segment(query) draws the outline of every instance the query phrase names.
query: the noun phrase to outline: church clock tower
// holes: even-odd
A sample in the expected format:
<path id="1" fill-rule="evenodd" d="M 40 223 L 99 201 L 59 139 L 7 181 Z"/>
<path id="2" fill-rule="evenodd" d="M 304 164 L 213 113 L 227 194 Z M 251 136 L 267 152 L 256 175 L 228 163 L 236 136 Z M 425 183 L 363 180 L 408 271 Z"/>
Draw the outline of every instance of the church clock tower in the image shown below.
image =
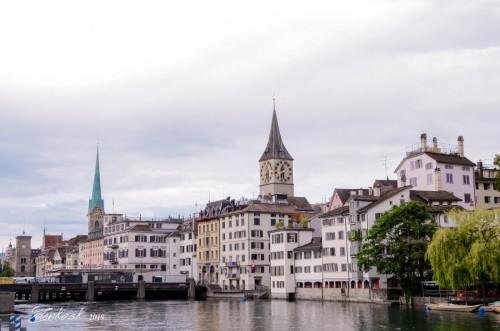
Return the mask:
<path id="1" fill-rule="evenodd" d="M 293 159 L 285 147 L 280 134 L 276 112 L 274 107 L 270 133 L 268 142 L 265 150 L 259 161 L 260 167 L 260 196 L 271 195 L 284 194 L 290 197 L 294 197 L 293 168 Z"/>
<path id="2" fill-rule="evenodd" d="M 88 218 L 88 235 L 89 239 L 100 237 L 103 235 L 104 216 L 105 214 L 104 206 L 104 202 L 101 196 L 100 172 L 99 167 L 99 151 L 97 150 L 96 164 L 94 178 L 93 186 L 92 197 L 89 201 Z"/>

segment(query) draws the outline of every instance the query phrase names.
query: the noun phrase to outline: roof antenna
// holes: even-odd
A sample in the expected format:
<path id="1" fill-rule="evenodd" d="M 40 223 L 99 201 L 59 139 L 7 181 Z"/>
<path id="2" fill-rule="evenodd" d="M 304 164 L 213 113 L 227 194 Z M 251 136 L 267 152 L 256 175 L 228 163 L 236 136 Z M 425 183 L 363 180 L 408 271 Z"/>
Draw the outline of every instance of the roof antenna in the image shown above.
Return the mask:
<path id="1" fill-rule="evenodd" d="M 385 175 L 387 180 L 389 180 L 388 173 L 387 175 L 388 166 L 388 162 L 389 160 L 385 155 L 383 160 L 382 161 L 384 162 L 382 162 L 384 166 L 385 170 Z"/>

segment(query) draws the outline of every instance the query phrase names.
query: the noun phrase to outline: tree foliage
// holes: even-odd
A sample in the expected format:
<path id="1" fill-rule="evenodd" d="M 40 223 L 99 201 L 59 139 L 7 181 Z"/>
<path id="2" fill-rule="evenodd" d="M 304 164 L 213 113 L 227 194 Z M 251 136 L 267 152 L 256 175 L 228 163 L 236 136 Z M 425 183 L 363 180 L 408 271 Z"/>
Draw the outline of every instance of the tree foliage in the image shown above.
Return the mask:
<path id="1" fill-rule="evenodd" d="M 496 175 L 496 180 L 494 184 L 495 189 L 499 191 L 500 191 L 500 171 L 498 171 Z M 500 168 L 500 154 L 496 154 L 494 160 L 494 165 L 499 168 Z"/>
<path id="2" fill-rule="evenodd" d="M 456 289 L 480 280 L 484 284 L 486 280 L 500 281 L 500 210 L 485 210 L 481 209 L 472 211 L 453 211 L 447 214 L 457 222 L 457 227 L 452 229 L 438 229 L 428 249 L 427 258 L 431 263 L 435 278 L 442 287 Z"/>
<path id="3" fill-rule="evenodd" d="M 13 277 L 15 273 L 15 271 L 11 266 L 10 262 L 8 261 L 4 261 L 3 264 L 2 270 L 0 274 L 0 277 Z"/>
<path id="4" fill-rule="evenodd" d="M 390 210 L 382 214 L 370 230 L 366 239 L 357 255 L 359 265 L 367 271 L 372 267 L 376 267 L 379 273 L 392 275 L 398 278 L 406 298 L 410 297 L 419 286 L 421 281 L 430 278 L 431 271 L 429 262 L 425 260 L 426 249 L 437 228 L 436 222 L 428 211 L 428 206 L 415 202 L 409 202 L 399 206 L 395 206 Z"/>

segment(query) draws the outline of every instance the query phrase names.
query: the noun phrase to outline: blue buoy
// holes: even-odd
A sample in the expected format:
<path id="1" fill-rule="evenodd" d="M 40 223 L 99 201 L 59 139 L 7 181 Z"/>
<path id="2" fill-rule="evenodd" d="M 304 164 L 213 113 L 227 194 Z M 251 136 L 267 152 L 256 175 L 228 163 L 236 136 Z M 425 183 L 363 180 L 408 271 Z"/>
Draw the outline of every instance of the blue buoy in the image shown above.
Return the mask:
<path id="1" fill-rule="evenodd" d="M 246 296 L 245 298 L 244 296 L 242 299 L 242 302 L 246 302 L 247 300 Z"/>
<path id="2" fill-rule="evenodd" d="M 481 314 L 482 311 L 484 314 L 484 308 L 482 305 L 478 310 Z"/>
<path id="3" fill-rule="evenodd" d="M 427 311 L 431 311 L 431 308 L 428 306 L 426 306 L 425 310 Z"/>

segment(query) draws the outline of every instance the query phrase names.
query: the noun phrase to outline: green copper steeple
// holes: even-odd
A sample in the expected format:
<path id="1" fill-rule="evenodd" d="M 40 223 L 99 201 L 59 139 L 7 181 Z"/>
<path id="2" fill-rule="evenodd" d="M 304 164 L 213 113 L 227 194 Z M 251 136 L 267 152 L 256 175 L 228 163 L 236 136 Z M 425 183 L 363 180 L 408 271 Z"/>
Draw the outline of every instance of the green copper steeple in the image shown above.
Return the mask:
<path id="1" fill-rule="evenodd" d="M 92 197 L 90 201 L 89 199 L 89 208 L 88 212 L 89 214 L 93 211 L 96 206 L 100 206 L 99 207 L 103 213 L 104 211 L 104 201 L 102 200 L 101 193 L 100 175 L 99 164 L 99 151 L 97 147 L 97 152 L 96 163 L 94 179 L 93 186 Z"/>

